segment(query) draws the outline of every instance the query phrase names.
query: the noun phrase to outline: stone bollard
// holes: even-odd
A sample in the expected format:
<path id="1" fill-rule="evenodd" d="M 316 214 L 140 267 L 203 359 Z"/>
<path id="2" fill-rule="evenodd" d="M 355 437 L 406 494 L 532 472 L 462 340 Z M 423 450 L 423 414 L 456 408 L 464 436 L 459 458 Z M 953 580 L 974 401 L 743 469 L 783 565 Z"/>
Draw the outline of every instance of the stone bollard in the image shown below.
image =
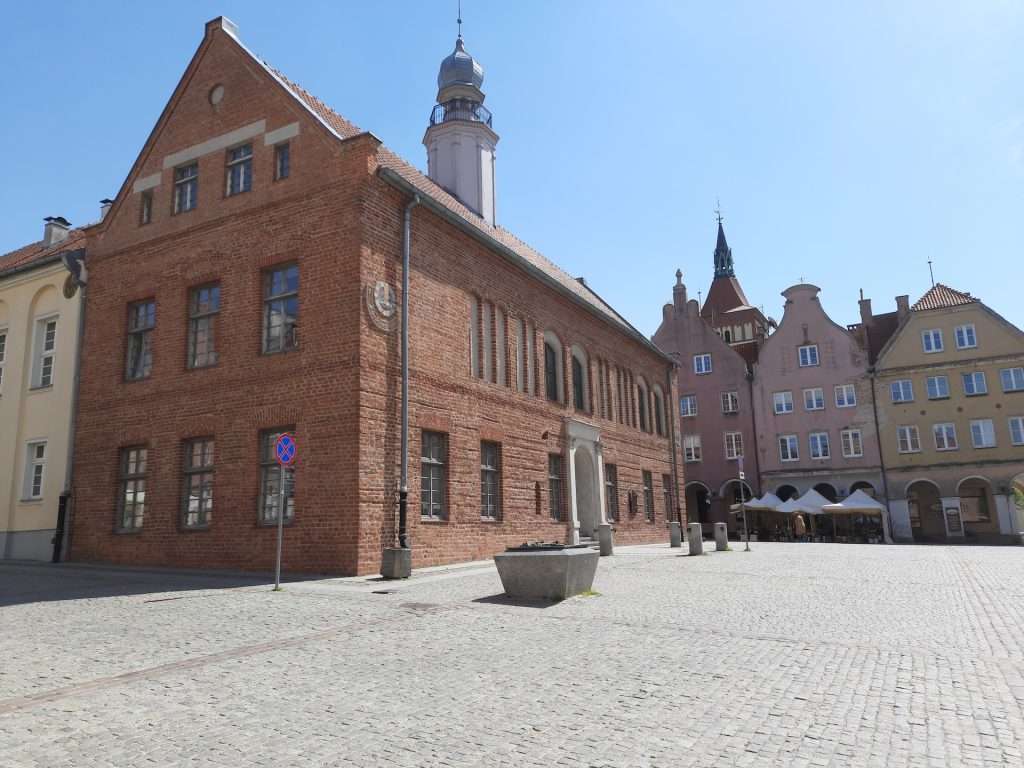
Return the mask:
<path id="1" fill-rule="evenodd" d="M 675 548 L 680 548 L 682 544 L 682 537 L 681 524 L 677 521 L 673 521 L 669 523 L 670 541 L 670 547 Z"/>
<path id="2" fill-rule="evenodd" d="M 699 555 L 703 554 L 702 525 L 698 522 L 689 524 L 688 529 L 689 555 Z"/>
<path id="3" fill-rule="evenodd" d="M 609 556 L 613 555 L 613 533 L 611 524 L 600 524 L 598 527 L 598 536 L 600 556 Z"/>
<path id="4" fill-rule="evenodd" d="M 715 523 L 714 529 L 716 546 L 716 551 L 724 551 L 729 549 L 727 528 L 726 523 L 720 522 Z"/>

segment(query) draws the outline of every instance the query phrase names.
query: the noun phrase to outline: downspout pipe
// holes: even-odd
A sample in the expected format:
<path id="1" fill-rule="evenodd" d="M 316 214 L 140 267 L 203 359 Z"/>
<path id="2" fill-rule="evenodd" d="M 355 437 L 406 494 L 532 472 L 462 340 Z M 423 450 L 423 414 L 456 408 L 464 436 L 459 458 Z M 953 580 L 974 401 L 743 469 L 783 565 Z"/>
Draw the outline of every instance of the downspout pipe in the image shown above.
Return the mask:
<path id="1" fill-rule="evenodd" d="M 665 409 L 669 427 L 669 435 L 671 455 L 671 468 L 673 483 L 673 498 L 675 509 L 675 519 L 682 528 L 683 523 L 681 513 L 679 481 L 677 461 L 676 420 L 674 405 L 672 396 L 672 375 L 675 365 L 666 367 L 666 405 Z"/>
<path id="2" fill-rule="evenodd" d="M 402 262 L 401 352 L 401 461 L 399 499 L 398 541 L 400 549 L 409 549 L 407 526 L 408 482 L 409 394 L 409 287 L 412 209 L 420 204 L 420 196 L 414 195 L 404 208 L 403 221 Z"/>
<path id="3" fill-rule="evenodd" d="M 874 423 L 876 431 L 876 442 L 879 448 L 879 457 L 884 497 L 885 495 L 885 505 L 888 510 L 889 506 L 889 490 L 887 478 L 887 472 L 885 464 L 881 438 L 879 417 L 878 413 L 876 391 L 876 371 L 873 366 L 867 370 L 871 386 L 871 394 Z M 888 534 L 890 541 L 894 541 L 892 533 L 892 528 L 891 513 L 886 515 L 883 524 L 888 527 Z"/>

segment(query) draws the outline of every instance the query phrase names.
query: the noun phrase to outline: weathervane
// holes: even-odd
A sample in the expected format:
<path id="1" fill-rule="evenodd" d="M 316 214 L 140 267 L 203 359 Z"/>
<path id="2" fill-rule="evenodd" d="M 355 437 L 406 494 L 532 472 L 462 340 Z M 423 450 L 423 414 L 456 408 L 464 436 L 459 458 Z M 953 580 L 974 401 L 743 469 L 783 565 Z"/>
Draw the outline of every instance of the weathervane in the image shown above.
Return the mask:
<path id="1" fill-rule="evenodd" d="M 462 24 L 461 11 L 461 0 L 458 0 L 458 14 L 457 18 L 458 30 L 458 37 L 461 38 L 461 28 Z"/>
<path id="2" fill-rule="evenodd" d="M 723 220 L 720 211 L 720 201 L 716 196 L 716 207 L 714 211 L 718 223 L 721 224 Z"/>

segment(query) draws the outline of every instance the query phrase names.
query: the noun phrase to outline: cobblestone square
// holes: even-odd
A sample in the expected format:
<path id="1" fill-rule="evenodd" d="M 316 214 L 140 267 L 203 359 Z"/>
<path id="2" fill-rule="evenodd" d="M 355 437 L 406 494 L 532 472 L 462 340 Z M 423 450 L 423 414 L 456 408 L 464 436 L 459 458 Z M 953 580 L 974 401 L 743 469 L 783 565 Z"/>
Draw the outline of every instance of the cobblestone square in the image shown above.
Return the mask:
<path id="1" fill-rule="evenodd" d="M 492 766 L 967 766 L 1024 765 L 1024 550 L 1016 548 L 764 544 L 747 553 L 739 550 L 688 558 L 665 546 L 623 548 L 599 563 L 596 594 L 545 607 L 513 604 L 503 597 L 494 567 L 482 565 L 422 572 L 399 585 L 364 579 L 330 579 L 287 584 L 284 592 L 272 593 L 265 580 L 62 566 L 0 565 L 0 758 L 2 766 Z"/>

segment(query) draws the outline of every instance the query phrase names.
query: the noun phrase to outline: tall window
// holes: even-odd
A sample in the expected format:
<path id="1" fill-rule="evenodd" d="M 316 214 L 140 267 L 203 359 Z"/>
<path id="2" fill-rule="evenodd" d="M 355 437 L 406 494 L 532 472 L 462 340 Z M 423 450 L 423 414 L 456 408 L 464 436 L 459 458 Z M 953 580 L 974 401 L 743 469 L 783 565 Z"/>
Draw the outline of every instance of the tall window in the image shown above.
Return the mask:
<path id="1" fill-rule="evenodd" d="M 915 453 L 921 451 L 919 432 L 917 426 L 911 425 L 897 427 L 898 449 L 898 453 Z"/>
<path id="2" fill-rule="evenodd" d="M 911 380 L 899 380 L 891 383 L 890 387 L 891 391 L 891 398 L 893 403 L 910 402 L 914 400 L 913 393 L 912 384 Z"/>
<path id="3" fill-rule="evenodd" d="M 693 417 L 697 416 L 697 398 L 695 394 L 681 395 L 680 402 L 680 415 L 683 417 Z"/>
<path id="4" fill-rule="evenodd" d="M 637 385 L 637 394 L 639 417 L 639 427 L 642 432 L 651 432 L 648 413 L 648 393 L 646 388 L 642 383 Z"/>
<path id="5" fill-rule="evenodd" d="M 545 393 L 548 400 L 555 402 L 560 402 L 558 382 L 558 356 L 555 349 L 550 342 L 545 341 L 544 346 L 545 370 Z"/>
<path id="6" fill-rule="evenodd" d="M 1024 389 L 1024 367 L 1015 367 L 1017 368 L 1002 369 L 1000 373 L 1002 388 L 1004 392 L 1020 391 Z"/>
<path id="7" fill-rule="evenodd" d="M 698 462 L 702 460 L 702 453 L 701 436 L 697 434 L 683 435 L 684 462 Z"/>
<path id="8" fill-rule="evenodd" d="M 150 223 L 152 219 L 153 199 L 153 194 L 152 190 L 144 190 L 140 196 L 140 224 L 143 225 Z"/>
<path id="9" fill-rule="evenodd" d="M 928 377 L 926 381 L 928 399 L 943 399 L 949 397 L 949 386 L 948 377 L 944 375 Z"/>
<path id="10" fill-rule="evenodd" d="M 655 388 L 652 399 L 654 412 L 653 412 L 655 433 L 660 436 L 665 436 L 665 427 L 663 405 L 663 399 L 660 388 Z"/>
<path id="11" fill-rule="evenodd" d="M 774 414 L 784 414 L 793 412 L 794 405 L 792 392 L 788 391 L 778 392 L 773 393 Z"/>
<path id="12" fill-rule="evenodd" d="M 447 434 L 423 430 L 421 438 L 421 517 L 428 519 L 443 519 L 447 518 L 446 495 L 447 446 Z"/>
<path id="13" fill-rule="evenodd" d="M 152 335 L 155 324 L 155 301 L 151 299 L 134 303 L 129 305 L 128 331 L 128 345 L 126 359 L 126 380 L 138 380 L 146 378 L 151 375 L 153 354 L 152 349 Z"/>
<path id="14" fill-rule="evenodd" d="M 647 470 L 643 470 L 642 475 L 644 498 L 645 516 L 648 522 L 654 522 L 655 518 L 654 497 L 652 473 Z"/>
<path id="15" fill-rule="evenodd" d="M 955 423 L 941 423 L 933 425 L 933 437 L 936 450 L 941 451 L 957 450 L 958 444 L 955 427 Z"/>
<path id="16" fill-rule="evenodd" d="M 955 333 L 956 345 L 958 349 L 968 349 L 977 347 L 977 343 L 975 327 L 972 323 L 955 327 Z"/>
<path id="17" fill-rule="evenodd" d="M 724 432 L 725 454 L 727 460 L 735 460 L 743 456 L 743 440 L 741 432 Z"/>
<path id="18" fill-rule="evenodd" d="M 226 164 L 226 195 L 230 196 L 251 190 L 252 180 L 252 162 L 253 152 L 251 143 L 228 150 Z"/>
<path id="19" fill-rule="evenodd" d="M 963 373 L 962 376 L 963 386 L 965 395 L 969 396 L 982 395 L 987 394 L 987 384 L 984 372 L 980 371 L 973 371 L 975 372 Z"/>
<path id="20" fill-rule="evenodd" d="M 177 214 L 194 209 L 197 205 L 198 185 L 198 163 L 194 163 L 174 169 L 174 203 L 173 212 Z"/>
<path id="21" fill-rule="evenodd" d="M 499 444 L 492 442 L 482 441 L 481 446 L 481 517 L 488 520 L 498 520 L 501 516 L 501 453 Z"/>
<path id="22" fill-rule="evenodd" d="M 287 141 L 274 146 L 274 180 L 281 180 L 289 177 L 290 173 L 290 145 Z"/>
<path id="23" fill-rule="evenodd" d="M 548 469 L 549 513 L 552 520 L 560 521 L 564 519 L 563 466 L 563 457 L 559 454 L 548 454 Z"/>
<path id="24" fill-rule="evenodd" d="M 117 526 L 120 531 L 134 531 L 143 528 L 146 498 L 147 448 L 139 446 L 121 448 L 120 455 L 118 505 L 118 521 Z"/>
<path id="25" fill-rule="evenodd" d="M 847 458 L 858 458 L 863 456 L 862 430 L 856 429 L 841 430 L 841 439 L 843 456 Z"/>
<path id="26" fill-rule="evenodd" d="M 710 374 L 712 371 L 712 363 L 711 354 L 705 353 L 706 354 L 694 355 L 693 360 L 694 370 L 695 374 L 701 375 Z"/>
<path id="27" fill-rule="evenodd" d="M 1018 416 L 1008 418 L 1011 441 L 1011 445 L 1018 446 L 1024 445 L 1024 417 Z"/>
<path id="28" fill-rule="evenodd" d="M 942 352 L 944 348 L 942 333 L 941 329 L 929 329 L 921 332 L 923 351 L 928 354 Z"/>
<path id="29" fill-rule="evenodd" d="M 619 520 L 619 506 L 617 476 L 617 466 L 612 464 L 605 464 L 605 483 L 606 515 L 609 522 L 615 522 Z"/>
<path id="30" fill-rule="evenodd" d="M 780 460 L 784 462 L 799 460 L 799 444 L 797 435 L 781 435 L 778 440 L 779 444 Z"/>
<path id="31" fill-rule="evenodd" d="M 809 439 L 810 459 L 830 459 L 830 451 L 829 436 L 827 432 L 819 432 L 809 434 Z"/>
<path id="32" fill-rule="evenodd" d="M 854 384 L 837 385 L 834 389 L 836 406 L 840 408 L 857 406 L 856 391 Z"/>
<path id="33" fill-rule="evenodd" d="M 819 365 L 818 345 L 811 345 L 805 345 L 798 347 L 799 367 L 810 367 Z"/>
<path id="34" fill-rule="evenodd" d="M 43 441 L 28 443 L 26 454 L 26 468 L 23 494 L 23 498 L 27 500 L 35 500 L 43 497 L 47 443 Z"/>
<path id="35" fill-rule="evenodd" d="M 810 411 L 819 410 L 823 410 L 825 406 L 823 388 L 811 388 L 803 390 L 805 405 L 805 410 Z"/>
<path id="36" fill-rule="evenodd" d="M 6 329 L 0 329 L 0 393 L 2 393 L 3 387 L 3 383 L 4 365 L 6 357 L 6 348 L 7 334 Z"/>
<path id="37" fill-rule="evenodd" d="M 990 419 L 980 419 L 978 420 L 971 420 L 970 425 L 972 439 L 973 448 L 992 448 L 996 446 L 996 441 L 993 421 Z"/>
<path id="38" fill-rule="evenodd" d="M 674 517 L 673 490 L 672 476 L 669 474 L 662 474 L 663 500 L 666 520 L 672 520 Z"/>
<path id="39" fill-rule="evenodd" d="M 482 377 L 485 382 L 494 382 L 494 365 L 493 354 L 494 348 L 492 330 L 493 310 L 493 306 L 488 300 L 481 302 L 482 332 Z"/>
<path id="40" fill-rule="evenodd" d="M 188 363 L 189 368 L 198 368 L 216 364 L 218 357 L 215 340 L 215 324 L 220 304 L 220 290 L 219 283 L 195 288 L 190 291 L 189 310 Z"/>
<path id="41" fill-rule="evenodd" d="M 739 408 L 738 397 L 738 393 L 735 391 L 721 393 L 722 414 L 733 414 L 738 413 Z"/>
<path id="42" fill-rule="evenodd" d="M 35 352 L 32 373 L 32 388 L 43 388 L 52 386 L 54 378 L 56 347 L 57 318 L 45 318 L 37 321 L 34 340 Z"/>
<path id="43" fill-rule="evenodd" d="M 268 270 L 264 276 L 263 352 L 270 354 L 298 349 L 298 304 L 299 272 L 296 263 Z"/>
<path id="44" fill-rule="evenodd" d="M 573 398 L 574 408 L 579 411 L 585 411 L 585 392 L 584 388 L 585 384 L 583 366 L 581 360 L 574 354 L 572 357 L 572 372 Z"/>
<path id="45" fill-rule="evenodd" d="M 294 466 L 283 467 L 276 462 L 275 449 L 276 443 L 282 434 L 294 433 L 294 427 L 280 427 L 261 431 L 259 435 L 260 467 L 260 486 L 259 519 L 262 524 L 276 524 L 281 501 L 281 484 L 284 483 L 285 506 L 285 522 L 293 521 L 295 512 L 294 501 Z"/>
<path id="46" fill-rule="evenodd" d="M 203 528 L 210 525 L 213 508 L 214 462 L 215 441 L 212 437 L 189 440 L 185 444 L 183 518 L 183 527 L 188 528 Z"/>

